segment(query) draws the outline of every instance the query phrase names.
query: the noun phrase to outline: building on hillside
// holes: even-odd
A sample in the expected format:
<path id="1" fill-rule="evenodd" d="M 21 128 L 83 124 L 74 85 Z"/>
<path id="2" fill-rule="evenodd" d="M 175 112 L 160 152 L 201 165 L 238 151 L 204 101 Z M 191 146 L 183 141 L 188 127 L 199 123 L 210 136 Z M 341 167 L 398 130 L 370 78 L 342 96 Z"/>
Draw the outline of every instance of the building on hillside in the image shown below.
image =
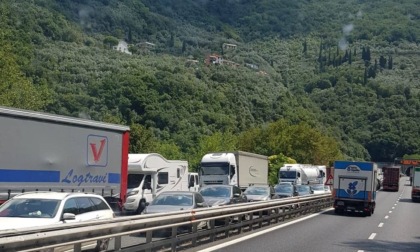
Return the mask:
<path id="1" fill-rule="evenodd" d="M 235 50 L 237 47 L 238 46 L 234 44 L 224 43 L 223 43 L 222 47 L 224 48 L 222 49 L 229 50 Z"/>
<path id="2" fill-rule="evenodd" d="M 223 60 L 224 61 L 222 56 L 215 54 L 211 55 L 208 55 L 205 61 L 205 62 L 207 65 L 210 64 L 223 64 Z"/>
<path id="3" fill-rule="evenodd" d="M 199 61 L 197 60 L 191 59 L 187 59 L 185 64 L 188 65 L 195 65 L 199 63 Z"/>
<path id="4" fill-rule="evenodd" d="M 141 49 L 144 49 L 149 50 L 153 49 L 157 46 L 153 43 L 147 42 L 141 42 L 136 45 Z"/>
<path id="5" fill-rule="evenodd" d="M 248 68 L 257 69 L 255 70 L 259 69 L 259 66 L 255 64 L 245 63 L 245 66 L 250 67 Z"/>
<path id="6" fill-rule="evenodd" d="M 120 40 L 117 46 L 113 46 L 113 49 L 130 55 L 133 54 L 129 51 L 128 47 L 128 43 L 122 40 Z"/>

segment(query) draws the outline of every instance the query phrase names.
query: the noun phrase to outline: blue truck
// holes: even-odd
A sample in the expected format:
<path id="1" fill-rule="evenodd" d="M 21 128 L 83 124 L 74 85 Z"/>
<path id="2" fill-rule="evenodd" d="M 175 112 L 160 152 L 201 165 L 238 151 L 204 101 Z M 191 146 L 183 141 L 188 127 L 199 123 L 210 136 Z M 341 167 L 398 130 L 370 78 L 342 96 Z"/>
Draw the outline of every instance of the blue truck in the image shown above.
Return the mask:
<path id="1" fill-rule="evenodd" d="M 361 212 L 366 216 L 371 216 L 374 212 L 376 204 L 375 200 L 376 198 L 377 180 L 378 168 L 376 163 L 372 162 L 346 161 L 334 161 L 334 168 L 333 191 L 335 214 L 342 214 L 346 212 Z"/>

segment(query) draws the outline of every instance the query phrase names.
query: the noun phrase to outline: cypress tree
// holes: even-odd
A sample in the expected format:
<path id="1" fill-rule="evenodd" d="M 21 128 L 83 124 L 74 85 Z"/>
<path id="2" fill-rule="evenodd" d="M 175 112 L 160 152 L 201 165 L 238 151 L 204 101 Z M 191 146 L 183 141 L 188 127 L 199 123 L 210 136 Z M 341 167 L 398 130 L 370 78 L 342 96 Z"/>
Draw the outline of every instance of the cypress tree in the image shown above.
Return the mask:
<path id="1" fill-rule="evenodd" d="M 348 62 L 351 66 L 352 62 L 352 56 L 351 51 L 348 56 Z"/>
<path id="2" fill-rule="evenodd" d="M 385 57 L 384 56 L 380 56 L 379 63 L 379 64 L 381 68 L 385 68 L 386 66 L 387 61 Z"/>
<path id="3" fill-rule="evenodd" d="M 389 56 L 388 63 L 388 69 L 392 69 L 393 67 L 393 60 L 392 56 Z"/>

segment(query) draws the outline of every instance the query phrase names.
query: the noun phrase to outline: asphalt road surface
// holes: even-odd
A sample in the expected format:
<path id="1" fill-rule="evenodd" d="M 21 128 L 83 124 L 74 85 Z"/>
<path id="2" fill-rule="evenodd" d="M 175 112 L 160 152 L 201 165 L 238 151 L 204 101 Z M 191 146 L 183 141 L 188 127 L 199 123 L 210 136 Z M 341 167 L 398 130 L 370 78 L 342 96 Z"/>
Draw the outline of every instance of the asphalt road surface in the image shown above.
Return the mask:
<path id="1" fill-rule="evenodd" d="M 411 198 L 411 188 L 407 177 L 401 177 L 399 192 L 378 191 L 374 215 L 368 217 L 358 214 L 335 215 L 333 209 L 303 219 L 270 227 L 264 230 L 257 230 L 239 238 L 232 238 L 216 244 L 211 244 L 196 248 L 187 252 L 194 251 L 208 252 L 212 251 L 221 252 L 262 252 L 315 251 L 352 252 L 375 251 L 416 252 L 420 251 L 420 203 L 412 203 Z"/>

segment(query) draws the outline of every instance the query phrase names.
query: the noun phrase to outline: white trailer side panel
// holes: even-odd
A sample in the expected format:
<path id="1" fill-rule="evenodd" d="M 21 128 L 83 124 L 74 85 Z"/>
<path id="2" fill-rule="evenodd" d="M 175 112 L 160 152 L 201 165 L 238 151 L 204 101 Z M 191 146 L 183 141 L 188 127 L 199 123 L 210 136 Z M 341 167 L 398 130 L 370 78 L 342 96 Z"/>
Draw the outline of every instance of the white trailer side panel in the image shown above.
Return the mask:
<path id="1" fill-rule="evenodd" d="M 268 185 L 268 157 L 266 156 L 240 151 L 234 153 L 237 160 L 238 168 L 238 172 L 239 186 L 244 189 L 250 185 Z"/>
<path id="2" fill-rule="evenodd" d="M 0 108 L 0 198 L 5 197 L 8 192 L 15 193 L 32 190 L 77 191 L 95 192 L 106 196 L 119 193 L 122 173 L 123 133 L 129 131 L 128 127 L 102 123 L 97 122 L 26 111 L 22 111 Z"/>

